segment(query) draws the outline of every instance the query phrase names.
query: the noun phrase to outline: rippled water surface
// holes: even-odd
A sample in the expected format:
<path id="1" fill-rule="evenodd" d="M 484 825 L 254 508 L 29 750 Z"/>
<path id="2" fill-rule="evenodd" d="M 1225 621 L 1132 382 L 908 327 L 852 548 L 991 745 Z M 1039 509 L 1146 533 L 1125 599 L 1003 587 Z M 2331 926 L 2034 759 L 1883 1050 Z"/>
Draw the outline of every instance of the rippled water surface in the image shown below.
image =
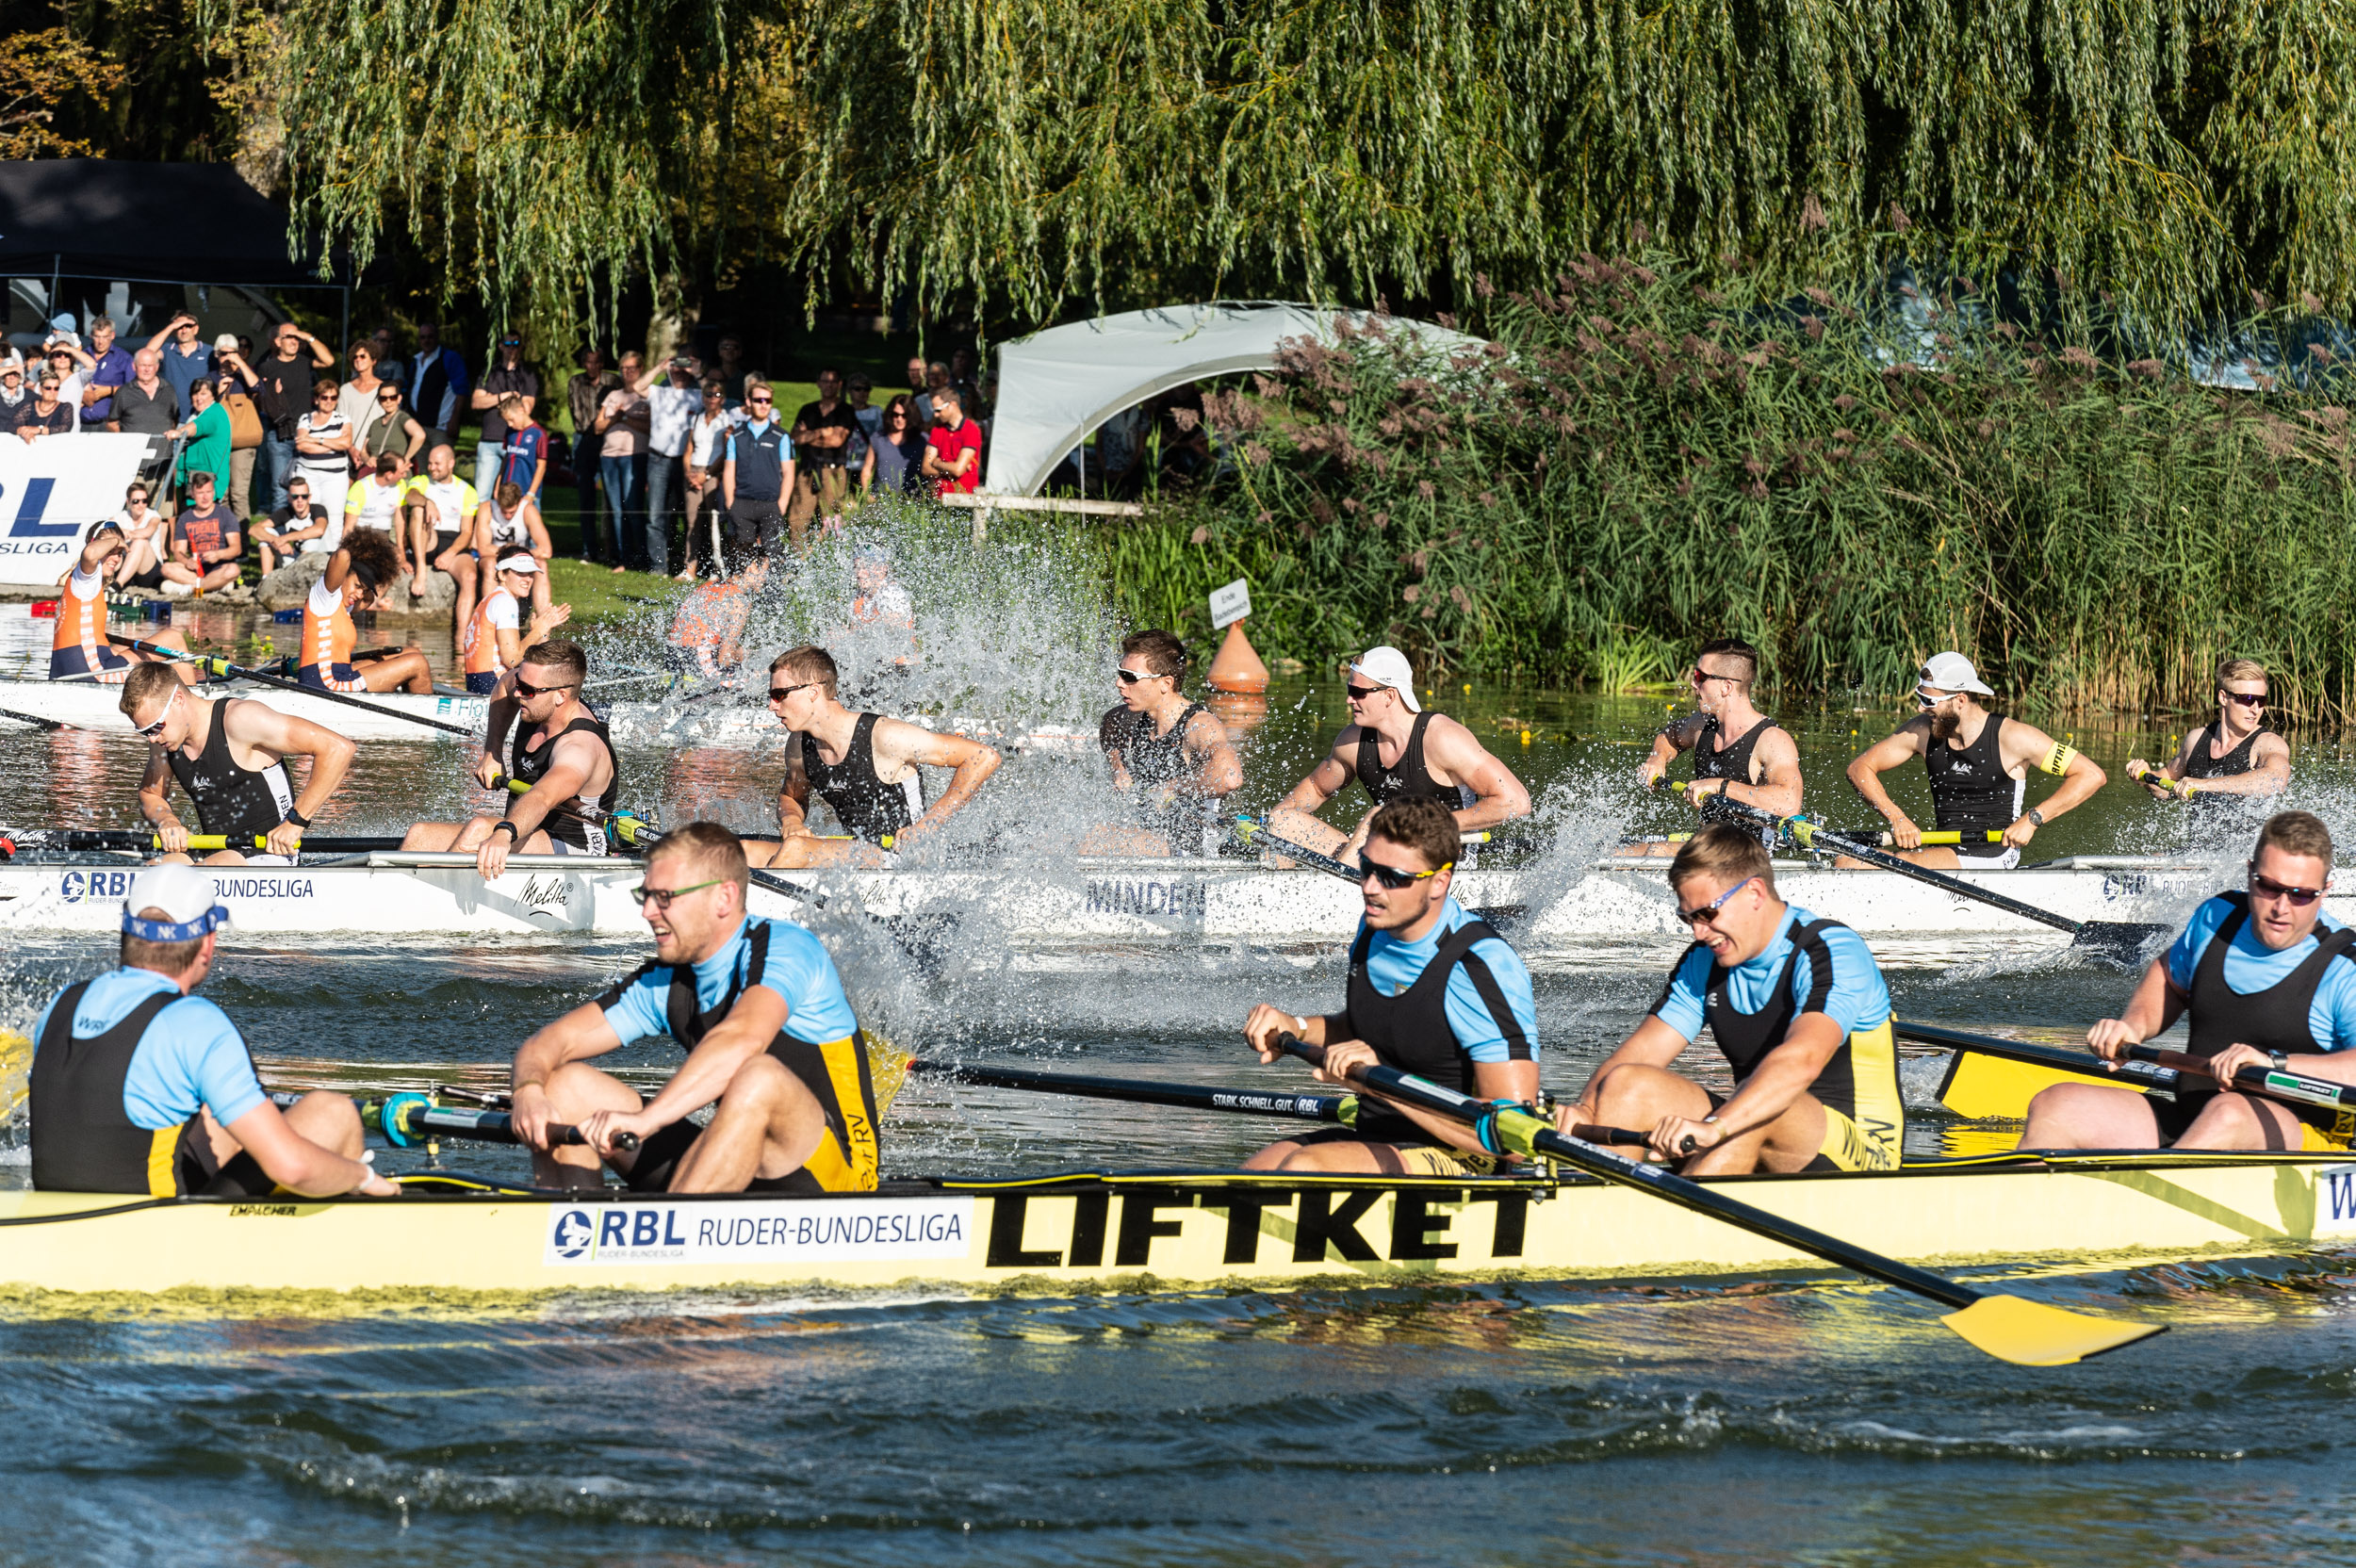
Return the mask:
<path id="1" fill-rule="evenodd" d="M 2356 1263 L 2304 1255 L 2033 1278 L 2018 1288 L 2056 1303 L 2167 1322 L 2169 1335 L 2084 1366 L 2034 1372 L 1980 1358 L 1911 1299 L 1821 1277 L 1699 1289 L 1673 1282 L 1000 1300 L 716 1295 L 497 1301 L 403 1297 L 344 1302 L 0 1298 L 0 1411 L 14 1482 L 0 1493 L 0 1563 L 634 1564 L 905 1562 L 1190 1564 L 2356 1562 L 2348 1431 L 2356 1384 Z M 242 939 L 211 986 L 278 1082 L 371 1087 L 497 1073 L 517 1040 L 644 956 L 636 942 L 398 943 L 340 949 Z M 1211 1082 L 1289 1082 L 1247 1063 L 1233 1030 L 1252 1000 L 1323 1008 L 1340 983 L 1334 955 L 1131 949 L 1024 967 L 984 953 L 909 1002 L 905 977 L 847 962 L 854 992 L 896 995 L 911 1050 Z M 886 1168 L 897 1173 L 1230 1164 L 1269 1135 L 1267 1123 L 917 1083 L 887 1121 Z M 1556 803 L 1548 829 L 1596 845 L 1640 823 L 1623 782 L 1661 706 L 1483 691 L 1461 701 Z M 2104 971 L 2002 960 L 1892 973 L 1902 1013 L 1925 1020 L 2077 1027 L 2121 1001 L 2128 982 Z M 123 823 L 140 756 L 112 736 L 0 737 L 0 821 Z M 1567 1092 L 1651 1001 L 1660 962 L 1547 972 L 1538 991 L 1548 1086 Z M 469 804 L 457 748 L 369 744 L 335 825 L 378 830 Z M 776 753 L 630 754 L 632 798 L 758 823 L 777 776 Z M 1282 691 L 1247 760 L 1255 804 L 1289 786 L 1339 713 L 1332 684 Z M 0 1021 L 22 1022 L 60 983 L 100 966 L 108 944 L 58 939 L 22 944 L 0 975 Z M 2175 841 L 2167 813 L 2119 792 L 2039 840 L 2052 854 Z M 1893 714 L 1804 720 L 1810 780 L 1839 816 L 1838 762 Z M 1065 776 L 1013 767 L 1003 782 L 1040 840 L 1069 833 Z M 2354 829 L 2337 749 L 2301 741 L 2299 797 Z M 2077 737 L 2107 767 L 2166 744 L 2166 716 Z M 652 1070 L 676 1056 L 651 1041 L 625 1060 Z M 515 1156 L 492 1150 L 465 1163 L 515 1175 Z"/>

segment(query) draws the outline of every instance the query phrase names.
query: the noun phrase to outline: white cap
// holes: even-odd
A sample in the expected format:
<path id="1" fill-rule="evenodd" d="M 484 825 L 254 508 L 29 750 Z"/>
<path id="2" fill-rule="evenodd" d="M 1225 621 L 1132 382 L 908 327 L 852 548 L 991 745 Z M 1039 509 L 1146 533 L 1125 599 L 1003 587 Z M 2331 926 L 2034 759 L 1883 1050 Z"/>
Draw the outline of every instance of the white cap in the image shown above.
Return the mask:
<path id="1" fill-rule="evenodd" d="M 134 878 L 123 906 L 123 932 L 153 941 L 188 941 L 228 923 L 230 912 L 217 902 L 211 874 L 193 865 L 170 864 L 146 868 Z M 164 923 L 141 918 L 141 911 L 152 908 L 161 909 L 168 918 Z"/>
<path id="2" fill-rule="evenodd" d="M 506 556 L 499 562 L 498 570 L 501 572 L 514 572 L 529 574 L 538 573 L 543 569 L 534 555 L 523 551 Z"/>
<path id="3" fill-rule="evenodd" d="M 14 370 L 21 373 L 25 368 L 25 360 L 21 352 L 11 349 L 0 360 L 0 371 Z"/>
<path id="4" fill-rule="evenodd" d="M 1936 654 L 1921 667 L 1918 678 L 1918 692 L 1930 688 L 1949 693 L 1968 693 L 1993 695 L 1992 690 L 1978 678 L 1972 663 L 1958 652 L 1948 651 Z"/>
<path id="5" fill-rule="evenodd" d="M 1413 672 L 1406 656 L 1394 646 L 1379 645 L 1369 649 L 1358 660 L 1349 666 L 1351 672 L 1377 685 L 1389 687 L 1399 694 L 1409 711 L 1418 713 L 1421 710 L 1415 694 Z"/>
<path id="6" fill-rule="evenodd" d="M 217 351 L 237 351 L 238 345 L 236 334 L 224 333 L 217 335 L 212 348 Z"/>

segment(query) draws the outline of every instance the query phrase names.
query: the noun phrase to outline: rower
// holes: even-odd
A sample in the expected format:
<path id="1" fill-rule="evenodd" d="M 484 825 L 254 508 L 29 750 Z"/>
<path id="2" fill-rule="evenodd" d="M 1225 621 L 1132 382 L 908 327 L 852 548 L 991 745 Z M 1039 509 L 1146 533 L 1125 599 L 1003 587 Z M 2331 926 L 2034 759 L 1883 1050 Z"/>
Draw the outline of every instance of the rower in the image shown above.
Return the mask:
<path id="1" fill-rule="evenodd" d="M 1717 639 L 1703 645 L 1687 678 L 1695 694 L 1697 712 L 1663 727 L 1639 774 L 1646 789 L 1656 787 L 1677 754 L 1691 750 L 1693 756 L 1693 781 L 1682 793 L 1705 824 L 1734 820 L 1722 802 L 1739 802 L 1779 816 L 1796 815 L 1802 808 L 1803 786 L 1795 740 L 1789 732 L 1756 710 L 1750 699 L 1759 662 L 1757 649 L 1738 639 Z"/>
<path id="2" fill-rule="evenodd" d="M 36 1189 L 170 1197 L 201 1193 L 254 1197 L 284 1189 L 316 1198 L 351 1192 L 396 1197 L 399 1184 L 375 1174 L 362 1159 L 363 1124 L 351 1099 L 315 1090 L 283 1113 L 264 1090 L 242 1036 L 217 1004 L 192 995 L 215 965 L 217 930 L 229 915 L 215 900 L 212 875 L 184 864 L 149 868 L 135 875 L 123 907 L 120 968 L 68 987 L 53 998 L 35 1025 L 27 1113 L 32 1183 Z"/>
<path id="3" fill-rule="evenodd" d="M 648 856 L 637 896 L 655 940 L 655 957 L 594 1002 L 576 1008 L 533 1035 L 515 1054 L 512 1127 L 532 1154 L 535 1184 L 574 1188 L 600 1187 L 599 1160 L 615 1168 L 631 1190 L 683 1193 L 749 1191 L 799 1195 L 875 1189 L 878 1170 L 877 1111 L 864 1040 L 832 960 L 815 937 L 797 923 L 746 914 L 747 865 L 732 830 L 703 821 L 666 833 Z M 686 1061 L 651 1101 L 587 1061 L 635 1041 L 668 1034 L 687 1051 Z M 578 1125 L 583 1146 L 550 1146 L 548 1129 Z M 709 1124 L 699 1128 L 688 1116 L 717 1102 Z M 615 1143 L 625 1132 L 641 1140 L 632 1152 Z"/>
<path id="4" fill-rule="evenodd" d="M 474 773 L 485 789 L 497 788 L 501 775 L 531 787 L 506 800 L 503 816 L 477 815 L 465 824 L 418 823 L 404 836 L 402 850 L 422 852 L 474 851 L 480 874 L 492 881 L 503 874 L 509 854 L 604 856 L 611 852 L 603 825 L 612 817 L 618 791 L 618 762 L 606 727 L 580 697 L 589 665 L 581 646 L 566 641 L 544 641 L 525 649 L 517 665 L 503 675 L 489 710 L 484 747 Z M 511 752 L 503 768 L 499 752 L 512 730 Z"/>
<path id="5" fill-rule="evenodd" d="M 1530 799 L 1524 784 L 1463 725 L 1436 711 L 1423 711 L 1415 695 L 1412 668 L 1398 648 L 1377 645 L 1349 666 L 1348 702 L 1353 722 L 1342 727 L 1328 757 L 1301 781 L 1270 817 L 1271 833 L 1323 853 L 1348 859 L 1367 834 L 1371 812 L 1348 835 L 1310 816 L 1356 776 L 1376 808 L 1400 798 L 1433 795 L 1450 806 L 1461 832 L 1473 832 L 1530 813 Z"/>
<path id="6" fill-rule="evenodd" d="M 109 644 L 106 580 L 125 559 L 128 548 L 122 528 L 108 520 L 94 527 L 82 547 L 58 597 L 49 678 L 87 678 L 102 684 L 121 684 L 136 663 L 165 661 L 165 656 L 136 647 L 120 653 Z M 188 645 L 178 629 L 167 629 L 145 634 L 142 641 L 186 652 Z M 200 664 L 180 664 L 181 678 L 193 684 L 202 678 Z"/>
<path id="7" fill-rule="evenodd" d="M 1993 694 L 1962 654 L 1942 651 L 1921 667 L 1916 694 L 1920 713 L 1892 735 L 1858 755 L 1847 767 L 1847 777 L 1865 801 L 1888 820 L 1896 855 L 1919 864 L 1948 869 L 2011 869 L 2037 829 L 2090 798 L 2106 780 L 2102 770 L 2080 753 L 2026 723 L 1989 712 L 1975 698 Z M 1955 848 L 1922 845 L 1920 827 L 1891 800 L 1878 777 L 1919 755 L 1924 763 L 1938 830 L 1960 832 L 1963 842 Z M 2055 791 L 2037 806 L 2023 811 L 2026 772 L 2033 766 L 2062 779 Z M 1861 863 L 1844 858 L 1836 865 L 1852 870 Z"/>
<path id="8" fill-rule="evenodd" d="M 463 628 L 472 619 L 478 586 L 486 595 L 495 583 L 497 564 L 516 553 L 532 554 L 544 565 L 553 557 L 553 547 L 539 511 L 515 481 L 502 481 L 477 507 L 458 553 L 471 567 L 473 576 L 461 576 L 456 608 L 458 624 Z M 537 608 L 548 609 L 550 596 L 544 573 L 532 585 Z"/>
<path id="9" fill-rule="evenodd" d="M 515 550 L 499 562 L 493 587 L 475 607 L 464 629 L 460 649 L 467 692 L 485 695 L 496 692 L 503 676 L 520 662 L 524 648 L 544 641 L 552 630 L 569 620 L 570 605 L 539 606 L 527 626 L 522 624 L 521 605 L 537 597 L 542 567 L 539 559 L 529 551 Z"/>
<path id="10" fill-rule="evenodd" d="M 174 777 L 194 805 L 202 834 L 225 836 L 230 846 L 205 857 L 209 864 L 292 864 L 303 835 L 343 779 L 357 751 L 354 742 L 312 721 L 286 714 L 253 698 L 207 698 L 187 689 L 169 667 L 148 663 L 129 673 L 119 703 L 122 710 L 151 747 L 138 798 L 143 817 L 155 825 L 167 862 L 188 863 L 188 830 L 167 802 L 167 781 Z M 291 783 L 285 759 L 304 756 L 311 762 L 299 797 Z M 253 854 L 255 838 L 265 839 L 265 853 Z"/>
<path id="11" fill-rule="evenodd" d="M 2316 815 L 2293 809 L 2271 816 L 2258 834 L 2244 890 L 2222 892 L 2200 906 L 2166 953 L 2152 961 L 2120 1017 L 2098 1021 L 2086 1034 L 2089 1050 L 2112 1062 L 2189 1013 L 2188 1054 L 2207 1059 L 2220 1085 L 2250 1066 L 2356 1084 L 2356 934 L 2323 908 L 2335 854 L 2331 832 Z M 2356 1113 L 2288 1104 L 2228 1090 L 2195 1087 L 2198 1076 L 2187 1073 L 2172 1101 L 2100 1085 L 2064 1084 L 2043 1088 L 2031 1102 L 2020 1148 L 2346 1150 L 2356 1142 Z"/>
<path id="12" fill-rule="evenodd" d="M 1081 845 L 1083 854 L 1202 855 L 1216 804 L 1242 784 L 1241 763 L 1219 719 L 1184 694 L 1188 654 L 1184 643 L 1169 631 L 1149 629 L 1124 638 L 1117 676 L 1120 700 L 1100 721 L 1100 743 L 1111 767 L 1116 787 L 1127 793 L 1139 826 L 1116 825 L 1092 832 Z"/>
<path id="13" fill-rule="evenodd" d="M 876 650 L 871 662 L 878 665 L 878 682 L 903 678 L 913 672 L 917 660 L 914 605 L 908 590 L 892 579 L 891 551 L 884 546 L 871 543 L 858 547 L 854 553 L 854 596 L 851 603 L 848 633 L 855 644 Z"/>
<path id="14" fill-rule="evenodd" d="M 755 597 L 765 581 L 768 566 L 766 556 L 753 551 L 731 578 L 699 585 L 687 594 L 677 612 L 663 653 L 666 664 L 677 675 L 732 682 L 744 657 L 742 640 Z"/>
<path id="15" fill-rule="evenodd" d="M 1350 951 L 1345 1007 L 1336 1014 L 1302 1017 L 1264 1003 L 1252 1008 L 1244 1036 L 1263 1062 L 1276 1061 L 1282 1033 L 1326 1049 L 1317 1079 L 1343 1084 L 1351 1066 L 1389 1066 L 1481 1099 L 1528 1104 L 1539 1095 L 1538 1037 L 1532 983 L 1523 960 L 1488 923 L 1467 911 L 1451 896 L 1452 874 L 1463 841 L 1453 812 L 1432 796 L 1416 794 L 1383 806 L 1373 814 L 1361 855 L 1364 914 Z M 1498 1163 L 1469 1126 L 1358 1089 L 1362 1102 L 1353 1126 L 1283 1138 L 1252 1155 L 1243 1168 L 1455 1176 L 1489 1174 Z"/>
<path id="16" fill-rule="evenodd" d="M 840 702 L 838 665 L 824 649 L 806 645 L 778 655 L 770 665 L 768 703 L 784 727 L 799 735 L 799 745 L 789 748 L 789 770 L 779 786 L 780 842 L 748 841 L 744 847 L 752 865 L 805 867 L 840 863 L 847 858 L 880 864 L 879 850 L 904 850 L 942 826 L 1001 765 L 1002 755 L 987 744 L 871 711 L 854 711 Z M 806 814 L 813 792 L 830 807 L 850 839 L 823 839 L 809 831 Z M 954 770 L 946 788 L 927 807 L 924 799 L 919 765 Z"/>
<path id="17" fill-rule="evenodd" d="M 2252 807 L 2258 798 L 2282 792 L 2290 783 L 2290 752 L 2284 737 L 2263 727 L 2268 693 L 2267 672 L 2258 661 L 2235 658 L 2222 662 L 2217 671 L 2217 719 L 2187 734 L 2175 759 L 2157 770 L 2139 758 L 2127 763 L 2127 774 L 2158 799 L 2173 796 L 2189 803 L 2188 821 L 2198 828 L 2226 827 Z"/>
<path id="18" fill-rule="evenodd" d="M 300 683 L 319 690 L 352 693 L 404 690 L 419 694 L 432 694 L 432 668 L 422 648 L 407 648 L 386 655 L 353 658 L 357 636 L 352 610 L 377 608 L 400 569 L 399 556 L 389 536 L 373 531 L 347 529 L 339 548 L 331 555 L 319 580 L 312 585 L 303 610 L 301 662 L 295 673 Z"/>
<path id="19" fill-rule="evenodd" d="M 1579 1102 L 1557 1116 L 1562 1132 L 1592 1122 L 1648 1130 L 1653 1155 L 1697 1176 L 1769 1171 L 1890 1169 L 1901 1162 L 1904 1128 L 1890 999 L 1873 953 L 1853 929 L 1780 900 L 1766 845 L 1748 828 L 1724 823 L 1704 828 L 1680 846 L 1667 875 L 1681 921 L 1696 934 L 1649 1016 L 1596 1068 Z M 1670 1070 L 1707 1023 L 1732 1071 L 1735 1093 L 1724 1097 Z"/>

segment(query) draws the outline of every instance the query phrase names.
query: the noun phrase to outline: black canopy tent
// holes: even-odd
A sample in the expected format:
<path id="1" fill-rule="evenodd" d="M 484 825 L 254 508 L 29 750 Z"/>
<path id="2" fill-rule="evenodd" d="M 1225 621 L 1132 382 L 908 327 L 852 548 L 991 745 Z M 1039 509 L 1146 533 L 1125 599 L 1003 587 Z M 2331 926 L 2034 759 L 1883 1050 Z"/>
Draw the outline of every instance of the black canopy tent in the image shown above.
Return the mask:
<path id="1" fill-rule="evenodd" d="M 321 278 L 316 258 L 294 255 L 286 210 L 253 188 L 229 164 L 154 163 L 107 159 L 0 160 L 0 277 L 50 277 L 53 301 L 63 278 L 96 279 L 145 284 L 236 286 L 251 288 L 333 288 L 342 294 L 343 328 L 338 342 L 349 340 L 350 282 L 340 255 L 333 277 Z"/>

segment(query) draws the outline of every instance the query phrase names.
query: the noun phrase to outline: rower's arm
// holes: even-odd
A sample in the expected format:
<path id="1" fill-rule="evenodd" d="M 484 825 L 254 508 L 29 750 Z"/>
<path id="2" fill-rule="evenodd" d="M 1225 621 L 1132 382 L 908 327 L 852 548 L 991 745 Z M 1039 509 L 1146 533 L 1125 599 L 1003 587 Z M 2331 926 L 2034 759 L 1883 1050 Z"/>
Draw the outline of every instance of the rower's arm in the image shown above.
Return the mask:
<path id="1" fill-rule="evenodd" d="M 781 836 L 789 838 L 808 832 L 807 809 L 811 792 L 809 779 L 802 766 L 801 748 L 797 739 L 788 741 L 788 769 L 780 784 L 778 802 Z"/>
<path id="2" fill-rule="evenodd" d="M 1731 1140 L 1772 1124 L 1787 1111 L 1798 1095 L 1808 1090 L 1846 1039 L 1846 1030 L 1829 1014 L 1809 1011 L 1793 1021 L 1783 1039 L 1760 1059 L 1752 1074 L 1714 1114 L 1722 1140 Z"/>
<path id="3" fill-rule="evenodd" d="M 512 798 L 505 818 L 514 824 L 514 836 L 517 844 L 528 838 L 565 803 L 589 792 L 588 782 L 598 751 L 594 742 L 584 734 L 560 738 L 555 744 L 548 770 L 525 793 Z"/>
<path id="4" fill-rule="evenodd" d="M 225 728 L 231 741 L 282 758 L 298 755 L 307 756 L 313 760 L 306 780 L 293 806 L 305 818 L 315 818 L 340 784 L 356 755 L 356 744 L 350 739 L 312 721 L 279 711 L 255 700 L 226 704 Z"/>
<path id="5" fill-rule="evenodd" d="M 1342 740 L 1337 738 L 1334 749 L 1279 803 L 1280 808 L 1288 808 L 1306 812 L 1315 812 L 1348 784 L 1352 775 L 1351 766 L 1342 759 Z M 1350 738 L 1350 747 L 1355 748 L 1354 727 L 1348 727 L 1342 735 Z"/>
<path id="6" fill-rule="evenodd" d="M 2018 765 L 2059 776 L 2062 781 L 2053 793 L 2034 806 L 2048 824 L 2090 798 L 2107 780 L 2103 770 L 2071 746 L 2056 742 L 2040 730 L 2017 721 L 2005 725 L 2003 737 L 2007 770 Z M 2024 825 L 2033 832 L 2036 825 L 2027 822 L 2025 810 L 2018 827 Z M 2011 841 L 2011 830 L 2007 830 L 2007 841 Z"/>
<path id="7" fill-rule="evenodd" d="M 1200 758 L 1196 787 L 1204 797 L 1222 798 L 1240 787 L 1243 782 L 1239 760 L 1219 721 L 1207 712 L 1199 714 L 1190 722 L 1185 741 L 1188 750 Z"/>
<path id="8" fill-rule="evenodd" d="M 2269 731 L 2259 734 L 2252 747 L 2252 768 L 2245 774 L 2194 780 L 2195 792 L 2260 795 L 2275 794 L 2287 788 L 2290 778 L 2290 752 L 2286 742 L 2279 735 Z"/>
<path id="9" fill-rule="evenodd" d="M 879 723 L 875 749 L 886 754 L 896 751 L 908 761 L 954 770 L 949 785 L 927 808 L 922 817 L 897 837 L 900 842 L 920 831 L 937 828 L 957 812 L 1001 765 L 1004 758 L 993 748 L 959 735 L 935 733 L 903 721 L 885 719 Z"/>
<path id="10" fill-rule="evenodd" d="M 1502 1100 L 1527 1105 L 1536 1100 L 1539 1092 L 1539 1071 L 1535 1060 L 1474 1064 L 1475 1095 L 1489 1102 Z M 1488 1154 L 1474 1130 L 1460 1120 L 1443 1117 L 1412 1103 L 1398 1101 L 1361 1086 L 1356 1092 L 1368 1099 L 1377 1100 L 1415 1122 L 1423 1132 L 1445 1144 L 1470 1153 Z"/>
<path id="11" fill-rule="evenodd" d="M 1795 815 L 1802 809 L 1804 788 L 1795 741 L 1778 726 L 1762 736 L 1753 754 L 1760 763 L 1762 776 L 1757 783 L 1729 779 L 1721 792 L 1726 799 L 1742 802 L 1780 816 Z"/>
<path id="12" fill-rule="evenodd" d="M 2149 1039 L 2172 1025 L 2189 1005 L 2189 996 L 2176 986 L 2169 971 L 2171 953 L 2164 953 L 2152 960 L 2119 1017 L 2098 1021 L 2087 1032 L 2087 1046 L 2097 1054 L 2116 1060 L 2122 1047 Z"/>
<path id="13" fill-rule="evenodd" d="M 1640 780 L 1647 789 L 1656 786 L 1677 756 L 1693 746 L 1700 723 L 1700 715 L 1690 715 L 1664 727 L 1656 737 L 1645 760 L 1640 767 Z"/>
<path id="14" fill-rule="evenodd" d="M 1453 812 L 1461 830 L 1475 831 L 1530 814 L 1529 791 L 1514 774 L 1458 721 L 1434 722 L 1427 730 L 1426 746 L 1429 759 L 1439 763 L 1451 778 L 1472 789 L 1477 798 L 1472 806 Z"/>
<path id="15" fill-rule="evenodd" d="M 619 1048 L 622 1042 L 599 1003 L 592 1002 L 577 1007 L 540 1028 L 518 1048 L 511 1070 L 511 1091 L 517 1099 L 519 1115 L 526 1093 L 545 1097 L 545 1085 L 556 1070 L 566 1064 L 601 1055 Z"/>
<path id="16" fill-rule="evenodd" d="M 338 1154 L 306 1139 L 288 1123 L 275 1103 L 266 1099 L 254 1109 L 225 1125 L 228 1132 L 275 1184 L 306 1197 L 326 1197 L 348 1193 L 368 1182 L 373 1173 L 368 1166 Z"/>
<path id="17" fill-rule="evenodd" d="M 1597 1087 L 1612 1070 L 1628 1066 L 1645 1066 L 1667 1069 L 1682 1054 L 1689 1042 L 1678 1031 L 1657 1015 L 1647 1015 L 1622 1043 L 1594 1070 L 1578 1102 L 1558 1124 L 1573 1121 L 1595 1122 Z"/>
<path id="18" fill-rule="evenodd" d="M 1927 725 L 1918 718 L 1852 760 L 1846 770 L 1847 778 L 1862 799 L 1894 826 L 1910 820 L 1879 782 L 1879 775 L 1899 767 L 1922 753 L 1923 738 L 1928 733 Z"/>
<path id="19" fill-rule="evenodd" d="M 151 743 L 146 772 L 138 792 L 138 798 L 142 817 L 151 824 L 160 826 L 177 819 L 170 805 L 168 793 L 172 777 L 164 748 Z"/>
<path id="20" fill-rule="evenodd" d="M 728 1015 L 696 1044 L 664 1087 L 646 1106 L 643 1114 L 663 1126 L 670 1124 L 718 1100 L 737 1072 L 747 1061 L 763 1052 L 785 1025 L 791 1009 L 782 996 L 763 985 L 747 988 L 730 1007 Z"/>

